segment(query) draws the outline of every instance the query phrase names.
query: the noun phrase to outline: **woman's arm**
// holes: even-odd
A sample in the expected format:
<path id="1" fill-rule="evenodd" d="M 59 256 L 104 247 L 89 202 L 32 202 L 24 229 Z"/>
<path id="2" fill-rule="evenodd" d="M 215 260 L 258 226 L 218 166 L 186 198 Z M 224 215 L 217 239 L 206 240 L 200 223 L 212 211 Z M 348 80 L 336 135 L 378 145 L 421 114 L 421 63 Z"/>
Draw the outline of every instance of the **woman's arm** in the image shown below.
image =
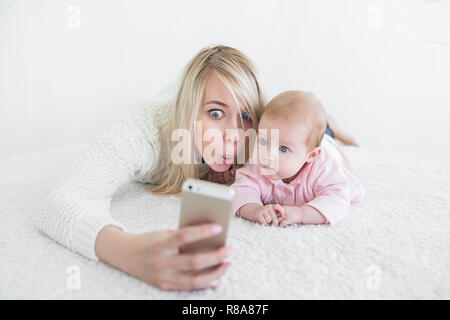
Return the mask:
<path id="1" fill-rule="evenodd" d="M 112 218 L 110 211 L 110 207 L 112 196 L 119 187 L 132 179 L 137 175 L 149 170 L 155 158 L 152 147 L 148 144 L 145 135 L 130 117 L 123 117 L 106 132 L 99 136 L 89 145 L 87 150 L 75 161 L 68 172 L 46 196 L 37 216 L 37 227 L 49 236 L 63 245 L 91 259 L 98 260 L 94 247 L 96 238 L 101 229 L 108 225 L 114 225 L 120 228 L 125 229 L 121 223 Z"/>
<path id="2" fill-rule="evenodd" d="M 180 254 L 178 250 L 179 246 L 215 235 L 223 231 L 220 224 L 204 224 L 196 226 L 187 227 L 177 230 L 164 230 L 150 232 L 138 235 L 126 233 L 113 226 L 108 226 L 102 229 L 97 238 L 96 245 L 96 252 L 101 260 L 147 283 L 164 290 L 183 290 L 204 289 L 210 287 L 214 288 L 218 286 L 217 280 L 222 277 L 232 264 L 224 261 L 232 252 L 231 248 L 226 246 L 210 252 L 198 254 Z"/>
<path id="3" fill-rule="evenodd" d="M 36 222 L 39 229 L 61 244 L 94 260 L 100 260 L 144 281 L 163 289 L 200 289 L 214 286 L 211 282 L 221 277 L 231 264 L 223 261 L 229 254 L 230 247 L 223 247 L 205 254 L 181 255 L 178 251 L 178 245 L 214 235 L 210 225 L 205 225 L 174 230 L 155 231 L 137 235 L 126 232 L 120 222 L 113 219 L 110 214 L 110 205 L 112 196 L 121 185 L 137 177 L 142 177 L 152 168 L 155 157 L 151 143 L 148 138 L 130 117 L 125 117 L 108 131 L 97 138 L 80 158 L 76 160 L 69 173 L 49 192 L 40 209 Z M 188 275 L 185 271 L 198 271 L 212 266 L 216 267 L 197 275 Z"/>

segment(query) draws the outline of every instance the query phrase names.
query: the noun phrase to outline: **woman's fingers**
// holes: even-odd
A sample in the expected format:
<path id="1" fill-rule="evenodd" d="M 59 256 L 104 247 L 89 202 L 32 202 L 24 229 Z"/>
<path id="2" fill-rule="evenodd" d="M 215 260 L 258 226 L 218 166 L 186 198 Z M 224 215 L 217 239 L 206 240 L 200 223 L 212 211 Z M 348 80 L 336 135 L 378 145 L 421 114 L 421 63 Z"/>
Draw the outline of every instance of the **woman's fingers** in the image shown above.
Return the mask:
<path id="1" fill-rule="evenodd" d="M 174 257 L 170 265 L 175 268 L 179 270 L 185 271 L 196 270 L 200 270 L 221 264 L 226 258 L 230 256 L 232 252 L 232 248 L 228 246 L 225 246 L 220 249 L 205 253 L 189 254 L 180 254 Z"/>
<path id="2" fill-rule="evenodd" d="M 167 240 L 166 244 L 171 247 L 178 247 L 185 244 L 206 238 L 216 235 L 222 232 L 223 230 L 222 226 L 217 223 L 210 223 L 206 224 L 201 225 L 184 227 L 178 230 Z"/>
<path id="3" fill-rule="evenodd" d="M 232 264 L 229 262 L 225 262 L 209 271 L 209 270 L 199 274 L 187 274 L 182 272 L 176 275 L 176 279 L 175 290 L 187 290 L 204 289 L 216 286 L 215 280 L 217 280 L 223 276 Z"/>

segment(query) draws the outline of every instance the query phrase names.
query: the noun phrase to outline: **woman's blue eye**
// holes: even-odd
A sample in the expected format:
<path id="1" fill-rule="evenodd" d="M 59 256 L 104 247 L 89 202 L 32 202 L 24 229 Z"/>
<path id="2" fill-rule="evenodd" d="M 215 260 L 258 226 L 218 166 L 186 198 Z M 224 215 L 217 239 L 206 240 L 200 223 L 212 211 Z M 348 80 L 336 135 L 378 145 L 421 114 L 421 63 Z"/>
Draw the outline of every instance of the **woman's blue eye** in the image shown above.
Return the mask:
<path id="1" fill-rule="evenodd" d="M 223 117 L 223 112 L 221 110 L 215 109 L 217 110 L 210 110 L 209 112 L 211 117 L 213 117 L 215 119 L 219 119 Z"/>
<path id="2" fill-rule="evenodd" d="M 288 152 L 290 150 L 285 146 L 281 146 L 280 149 L 281 152 L 284 153 Z"/>
<path id="3" fill-rule="evenodd" d="M 248 112 L 245 112 L 241 114 L 242 119 L 245 121 L 250 120 L 251 118 Z"/>
<path id="4" fill-rule="evenodd" d="M 260 138 L 260 144 L 263 145 L 267 145 L 267 140 L 263 139 L 265 138 Z"/>

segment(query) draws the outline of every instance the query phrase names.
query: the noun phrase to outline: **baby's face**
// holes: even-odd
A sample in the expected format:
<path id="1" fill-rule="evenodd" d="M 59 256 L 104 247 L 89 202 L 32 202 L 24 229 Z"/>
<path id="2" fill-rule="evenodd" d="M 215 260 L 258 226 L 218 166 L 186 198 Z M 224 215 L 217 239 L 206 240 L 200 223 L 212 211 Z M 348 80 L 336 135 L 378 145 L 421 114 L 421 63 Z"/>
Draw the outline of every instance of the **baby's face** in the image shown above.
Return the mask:
<path id="1" fill-rule="evenodd" d="M 300 123 L 283 123 L 283 121 L 266 117 L 263 116 L 258 127 L 258 135 L 257 148 L 258 156 L 257 160 L 262 174 L 267 176 L 269 179 L 280 180 L 278 179 L 290 180 L 290 178 L 294 178 L 299 171 L 308 159 L 310 152 L 306 144 L 307 139 L 308 129 Z M 278 139 L 276 134 L 278 130 Z"/>

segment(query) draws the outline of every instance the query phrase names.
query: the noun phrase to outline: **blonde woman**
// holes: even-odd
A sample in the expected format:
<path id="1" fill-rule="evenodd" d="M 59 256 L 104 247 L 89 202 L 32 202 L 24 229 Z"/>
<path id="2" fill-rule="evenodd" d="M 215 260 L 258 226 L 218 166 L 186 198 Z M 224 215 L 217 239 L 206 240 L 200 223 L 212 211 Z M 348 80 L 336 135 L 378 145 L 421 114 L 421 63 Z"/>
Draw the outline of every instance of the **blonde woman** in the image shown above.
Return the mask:
<path id="1" fill-rule="evenodd" d="M 221 183 L 231 183 L 237 165 L 233 164 L 239 155 L 247 149 L 245 139 L 239 134 L 225 134 L 256 128 L 265 103 L 258 75 L 251 61 L 241 51 L 225 46 L 215 46 L 203 49 L 186 65 L 177 84 L 165 89 L 148 105 L 138 109 L 124 117 L 96 139 L 76 162 L 68 173 L 49 193 L 40 209 L 36 223 L 40 230 L 63 245 L 89 258 L 102 261 L 147 283 L 165 290 L 189 290 L 215 287 L 230 266 L 230 262 L 223 262 L 232 250 L 228 245 L 213 252 L 197 254 L 180 254 L 177 249 L 180 245 L 211 236 L 221 231 L 220 225 L 208 224 L 174 230 L 165 230 L 136 234 L 127 232 L 121 223 L 112 218 L 109 211 L 112 196 L 119 187 L 130 180 L 150 184 L 149 191 L 159 195 L 178 194 L 185 179 L 192 177 L 206 179 Z M 172 133 L 178 129 L 185 129 L 193 133 L 191 161 L 196 157 L 205 160 L 176 163 L 171 157 L 177 141 L 171 141 Z M 207 157 L 202 153 L 208 143 L 203 137 L 205 132 L 210 129 L 218 130 L 223 138 L 223 147 L 213 150 L 212 155 Z M 201 128 L 193 125 L 197 121 L 201 123 Z"/>

